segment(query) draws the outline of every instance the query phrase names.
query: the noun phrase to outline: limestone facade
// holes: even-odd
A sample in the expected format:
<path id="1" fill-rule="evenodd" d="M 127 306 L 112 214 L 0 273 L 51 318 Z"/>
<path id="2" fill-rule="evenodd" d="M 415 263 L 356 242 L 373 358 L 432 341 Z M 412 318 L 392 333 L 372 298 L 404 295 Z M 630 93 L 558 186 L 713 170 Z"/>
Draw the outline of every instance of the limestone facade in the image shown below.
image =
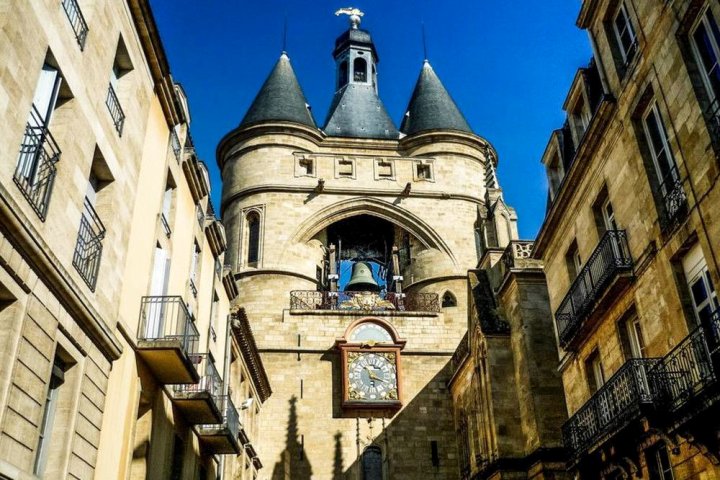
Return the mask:
<path id="1" fill-rule="evenodd" d="M 571 456 L 570 469 L 584 478 L 717 478 L 718 314 L 715 287 L 720 279 L 716 254 L 720 241 L 718 213 L 718 89 L 717 72 L 708 70 L 708 59 L 718 55 L 720 7 L 713 1 L 644 2 L 639 1 L 583 1 L 577 24 L 588 31 L 595 53 L 590 65 L 578 72 L 565 105 L 569 120 L 563 128 L 553 133 L 543 159 L 548 171 L 550 198 L 547 216 L 536 241 L 534 255 L 544 262 L 559 348 L 559 362 L 570 418 L 563 428 L 563 437 Z"/>
<path id="2" fill-rule="evenodd" d="M 0 9 L 0 115 L 3 124 L 0 178 L 1 295 L 0 372 L 0 478 L 19 479 L 44 478 L 211 478 L 224 471 L 227 478 L 253 479 L 262 464 L 252 444 L 257 435 L 255 419 L 270 391 L 248 323 L 235 299 L 238 291 L 224 260 L 225 234 L 209 203 L 209 174 L 192 149 L 187 101 L 181 87 L 173 82 L 148 2 L 139 0 L 105 3 L 65 0 L 61 2 L 4 2 Z"/>

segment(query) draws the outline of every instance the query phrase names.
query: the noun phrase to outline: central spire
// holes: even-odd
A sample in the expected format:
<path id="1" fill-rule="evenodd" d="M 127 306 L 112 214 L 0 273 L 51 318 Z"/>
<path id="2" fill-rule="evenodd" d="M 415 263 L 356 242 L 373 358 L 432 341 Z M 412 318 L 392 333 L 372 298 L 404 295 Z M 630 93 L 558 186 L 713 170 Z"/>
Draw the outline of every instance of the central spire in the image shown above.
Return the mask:
<path id="1" fill-rule="evenodd" d="M 324 129 L 325 133 L 330 136 L 361 138 L 399 139 L 399 133 L 378 96 L 377 73 L 378 56 L 374 44 L 368 31 L 359 28 L 360 18 L 365 14 L 354 7 L 337 10 L 336 15 L 350 15 L 350 28 L 336 39 L 333 55 L 336 62 L 336 92 L 328 114 Z"/>

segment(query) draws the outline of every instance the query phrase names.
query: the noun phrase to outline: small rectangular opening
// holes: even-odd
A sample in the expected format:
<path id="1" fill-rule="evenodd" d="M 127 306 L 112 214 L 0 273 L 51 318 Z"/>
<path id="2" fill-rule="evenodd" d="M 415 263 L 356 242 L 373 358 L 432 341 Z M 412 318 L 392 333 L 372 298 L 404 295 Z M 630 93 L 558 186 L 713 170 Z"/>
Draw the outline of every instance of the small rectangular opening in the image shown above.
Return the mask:
<path id="1" fill-rule="evenodd" d="M 432 177 L 431 166 L 428 164 L 418 163 L 416 166 L 416 171 L 417 175 L 416 175 L 419 180 L 430 180 Z"/>
<path id="2" fill-rule="evenodd" d="M 346 160 L 342 159 L 338 161 L 338 176 L 345 176 L 352 177 L 354 172 L 353 166 L 353 162 L 350 160 Z"/>

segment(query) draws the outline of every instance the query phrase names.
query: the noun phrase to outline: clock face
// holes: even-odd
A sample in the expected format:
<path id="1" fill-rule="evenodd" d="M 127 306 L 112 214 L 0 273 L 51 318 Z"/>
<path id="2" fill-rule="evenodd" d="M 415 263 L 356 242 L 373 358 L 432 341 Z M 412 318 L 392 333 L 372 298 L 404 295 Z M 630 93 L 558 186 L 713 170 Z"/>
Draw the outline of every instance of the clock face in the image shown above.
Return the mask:
<path id="1" fill-rule="evenodd" d="M 396 352 L 348 352 L 347 360 L 348 364 L 348 399 L 353 401 L 376 402 L 398 401 L 398 392 L 396 362 Z"/>

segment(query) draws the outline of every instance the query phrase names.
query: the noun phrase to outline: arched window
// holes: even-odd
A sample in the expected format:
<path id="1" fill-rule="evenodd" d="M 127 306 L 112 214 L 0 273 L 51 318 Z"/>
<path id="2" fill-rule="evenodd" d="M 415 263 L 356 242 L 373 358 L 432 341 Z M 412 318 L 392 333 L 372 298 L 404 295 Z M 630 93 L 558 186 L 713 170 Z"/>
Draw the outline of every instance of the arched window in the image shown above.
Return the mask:
<path id="1" fill-rule="evenodd" d="M 443 296 L 442 299 L 442 308 L 451 307 L 456 307 L 457 305 L 457 301 L 455 296 L 450 291 L 446 291 Z"/>
<path id="2" fill-rule="evenodd" d="M 348 62 L 345 60 L 340 63 L 338 74 L 338 89 L 344 87 L 348 82 Z"/>
<path id="3" fill-rule="evenodd" d="M 353 65 L 354 77 L 353 77 L 355 82 L 367 82 L 367 62 L 362 58 L 356 58 Z"/>
<path id="4" fill-rule="evenodd" d="M 260 241 L 260 217 L 258 213 L 253 211 L 248 214 L 246 218 L 247 234 L 247 266 L 256 267 L 259 259 Z"/>
<path id="5" fill-rule="evenodd" d="M 382 451 L 380 447 L 375 445 L 369 445 L 362 454 L 362 462 L 363 480 L 383 480 Z"/>

